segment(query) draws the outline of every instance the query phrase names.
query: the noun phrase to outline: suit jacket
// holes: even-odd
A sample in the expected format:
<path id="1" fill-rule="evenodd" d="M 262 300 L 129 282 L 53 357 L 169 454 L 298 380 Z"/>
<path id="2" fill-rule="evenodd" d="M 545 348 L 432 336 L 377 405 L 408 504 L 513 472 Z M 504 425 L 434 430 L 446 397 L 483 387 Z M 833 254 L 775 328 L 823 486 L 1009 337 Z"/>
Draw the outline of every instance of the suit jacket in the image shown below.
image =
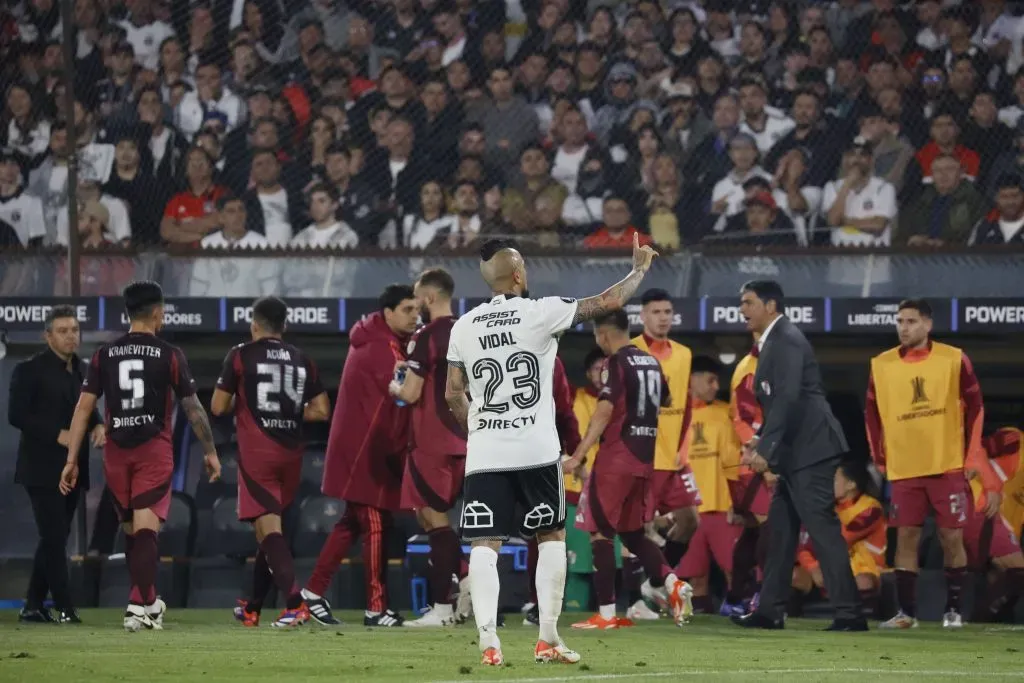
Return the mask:
<path id="1" fill-rule="evenodd" d="M 783 315 L 770 331 L 760 352 L 754 380 L 756 397 L 764 415 L 757 450 L 768 462 L 774 473 L 794 472 L 845 453 L 848 447 L 844 434 L 827 401 L 818 365 L 812 347 L 799 329 Z"/>
<path id="2" fill-rule="evenodd" d="M 16 366 L 11 377 L 8 418 L 10 425 L 21 431 L 15 475 L 15 482 L 28 487 L 52 487 L 56 489 L 67 458 L 67 448 L 57 442 L 59 431 L 69 428 L 78 399 L 83 378 L 82 361 L 76 356 L 72 356 L 70 373 L 66 363 L 48 348 Z M 87 490 L 89 481 L 89 461 L 87 447 L 79 461 L 79 486 Z M 89 433 L 100 421 L 100 415 L 95 410 L 89 424 Z"/>

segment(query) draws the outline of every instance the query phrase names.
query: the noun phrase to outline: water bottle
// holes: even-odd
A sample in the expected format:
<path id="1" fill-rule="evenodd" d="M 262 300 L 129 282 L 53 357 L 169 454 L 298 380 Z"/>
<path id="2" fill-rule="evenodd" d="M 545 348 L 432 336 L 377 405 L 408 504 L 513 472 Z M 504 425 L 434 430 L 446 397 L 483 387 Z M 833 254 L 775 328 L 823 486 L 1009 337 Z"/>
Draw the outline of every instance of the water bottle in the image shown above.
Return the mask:
<path id="1" fill-rule="evenodd" d="M 394 376 L 394 381 L 401 386 L 404 382 L 406 377 L 407 368 L 403 366 L 396 370 Z M 408 404 L 406 402 L 396 397 L 395 402 L 398 407 L 404 407 Z"/>

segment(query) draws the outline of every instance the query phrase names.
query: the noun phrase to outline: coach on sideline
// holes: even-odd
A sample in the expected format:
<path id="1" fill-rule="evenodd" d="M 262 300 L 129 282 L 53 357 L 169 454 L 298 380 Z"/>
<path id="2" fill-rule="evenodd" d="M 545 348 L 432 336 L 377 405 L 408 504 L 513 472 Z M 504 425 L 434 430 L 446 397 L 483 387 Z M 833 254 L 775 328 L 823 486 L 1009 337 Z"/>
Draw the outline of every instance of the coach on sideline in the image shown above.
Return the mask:
<path id="1" fill-rule="evenodd" d="M 57 487 L 67 455 L 70 422 L 78 400 L 83 379 L 82 362 L 76 353 L 80 343 L 80 330 L 74 306 L 60 305 L 51 309 L 45 319 L 44 337 L 48 348 L 17 365 L 11 378 L 8 417 L 10 425 L 21 432 L 15 478 L 15 482 L 24 486 L 30 499 L 39 537 L 24 607 L 18 617 L 22 623 L 80 623 L 70 595 L 66 554 L 66 547 L 72 521 L 81 492 L 88 489 L 88 458 L 82 458 L 78 487 L 65 497 Z M 98 411 L 90 419 L 91 442 L 95 446 L 103 446 L 105 433 Z M 57 613 L 53 616 L 44 605 L 47 593 L 51 594 Z"/>
<path id="2" fill-rule="evenodd" d="M 740 310 L 752 332 L 758 335 L 758 365 L 754 378 L 755 394 L 764 416 L 760 431 L 743 448 L 742 463 L 759 473 L 770 470 L 779 477 L 768 512 L 769 548 L 758 609 L 747 616 L 732 618 L 738 625 L 755 628 L 784 629 L 784 611 L 791 588 L 791 577 L 801 524 L 808 530 L 823 571 L 826 588 L 836 616 L 827 631 L 867 631 L 867 623 L 861 613 L 859 595 L 851 569 L 847 546 L 835 511 L 834 478 L 840 456 L 848 450 L 846 438 L 827 401 L 816 357 L 804 334 L 784 315 L 782 288 L 774 281 L 751 281 L 741 287 Z"/>

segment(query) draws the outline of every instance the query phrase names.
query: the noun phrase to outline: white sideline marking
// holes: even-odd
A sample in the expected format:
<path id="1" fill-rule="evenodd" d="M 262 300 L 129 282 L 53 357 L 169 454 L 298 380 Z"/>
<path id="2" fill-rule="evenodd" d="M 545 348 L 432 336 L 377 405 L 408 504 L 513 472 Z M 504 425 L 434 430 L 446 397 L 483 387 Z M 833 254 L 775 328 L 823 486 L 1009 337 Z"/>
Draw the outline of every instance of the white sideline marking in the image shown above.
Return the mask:
<path id="1" fill-rule="evenodd" d="M 520 683 L 552 683 L 564 681 L 586 681 L 706 676 L 745 674 L 892 674 L 911 676 L 966 676 L 972 678 L 1020 678 L 1020 672 L 984 672 L 956 670 L 923 670 L 892 668 L 867 668 L 846 667 L 842 668 L 789 668 L 767 669 L 725 670 L 682 670 L 671 672 L 657 672 L 622 674 L 588 674 L 533 678 L 508 679 Z M 465 683 L 466 678 L 429 681 L 428 683 Z"/>

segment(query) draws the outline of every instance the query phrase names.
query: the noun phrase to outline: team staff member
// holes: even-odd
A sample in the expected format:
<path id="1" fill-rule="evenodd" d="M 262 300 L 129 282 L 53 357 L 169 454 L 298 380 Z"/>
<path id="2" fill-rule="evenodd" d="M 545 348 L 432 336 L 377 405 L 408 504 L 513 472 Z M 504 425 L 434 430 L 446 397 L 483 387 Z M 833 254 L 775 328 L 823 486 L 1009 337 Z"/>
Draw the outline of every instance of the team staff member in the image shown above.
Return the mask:
<path id="1" fill-rule="evenodd" d="M 734 547 L 742 531 L 742 519 L 733 514 L 730 483 L 739 477 L 740 444 L 734 431 L 727 404 L 718 400 L 720 364 L 708 357 L 699 356 L 693 359 L 690 389 L 693 406 L 693 419 L 690 427 L 689 454 L 694 475 L 703 499 L 699 509 L 700 523 L 676 569 L 676 574 L 690 583 L 693 589 L 693 606 L 695 611 L 709 614 L 713 611 L 708 582 L 712 559 L 726 576 L 728 586 L 732 584 Z"/>
<path id="2" fill-rule="evenodd" d="M 651 483 L 653 511 L 661 515 L 672 514 L 673 524 L 669 531 L 664 553 L 670 565 L 674 566 L 682 556 L 686 545 L 696 530 L 699 521 L 697 508 L 701 503 L 700 493 L 689 465 L 685 442 L 692 416 L 692 407 L 689 390 L 692 354 L 689 348 L 668 338 L 674 315 L 672 300 L 664 289 L 650 289 L 641 296 L 641 318 L 644 333 L 632 340 L 633 344 L 657 359 L 667 380 L 669 393 L 673 397 L 671 405 L 662 408 L 659 415 L 653 478 Z"/>
<path id="3" fill-rule="evenodd" d="M 82 363 L 77 353 L 80 342 L 80 330 L 74 306 L 60 305 L 52 308 L 45 317 L 44 338 L 48 348 L 16 366 L 11 377 L 8 418 L 10 425 L 21 432 L 14 482 L 26 487 L 39 535 L 24 608 L 18 619 L 24 623 L 48 622 L 76 623 L 80 621 L 72 603 L 68 582 L 66 547 L 72 520 L 79 498 L 89 485 L 88 456 L 81 459 L 79 483 L 67 496 L 61 496 L 58 486 L 67 455 L 70 423 L 78 400 L 83 379 Z M 98 412 L 93 411 L 89 424 L 92 445 L 98 447 L 105 442 L 105 432 Z M 57 612 L 54 617 L 44 605 L 48 591 L 52 596 Z"/>
<path id="4" fill-rule="evenodd" d="M 400 509 L 401 483 L 409 441 L 409 409 L 397 405 L 387 389 L 393 378 L 396 362 L 405 359 L 406 344 L 417 326 L 419 309 L 412 286 L 395 284 L 387 287 L 378 299 L 379 310 L 353 326 L 350 336 L 350 347 L 341 378 L 327 446 L 322 487 L 323 494 L 347 502 L 345 511 L 326 541 L 302 595 L 314 620 L 325 625 L 338 625 L 324 596 L 336 571 L 357 538 L 363 537 L 367 603 L 363 621 L 366 626 L 393 627 L 403 625 L 403 618 L 388 607 L 386 584 L 386 538 L 394 512 Z"/>
<path id="5" fill-rule="evenodd" d="M 924 299 L 906 299 L 899 304 L 896 324 L 900 345 L 872 359 L 865 413 L 867 431 L 872 458 L 891 483 L 891 524 L 897 527 L 895 570 L 900 612 L 880 627 L 888 629 L 903 629 L 916 627 L 916 586 L 921 528 L 930 510 L 934 511 L 943 553 L 947 586 L 947 600 L 943 628 L 962 628 L 960 605 L 966 574 L 967 559 L 963 534 L 971 509 L 965 471 L 979 475 L 985 491 L 983 514 L 990 518 L 999 513 L 1001 484 L 982 447 L 981 436 L 984 414 L 982 392 L 970 361 L 962 349 L 931 341 L 932 309 Z"/>

